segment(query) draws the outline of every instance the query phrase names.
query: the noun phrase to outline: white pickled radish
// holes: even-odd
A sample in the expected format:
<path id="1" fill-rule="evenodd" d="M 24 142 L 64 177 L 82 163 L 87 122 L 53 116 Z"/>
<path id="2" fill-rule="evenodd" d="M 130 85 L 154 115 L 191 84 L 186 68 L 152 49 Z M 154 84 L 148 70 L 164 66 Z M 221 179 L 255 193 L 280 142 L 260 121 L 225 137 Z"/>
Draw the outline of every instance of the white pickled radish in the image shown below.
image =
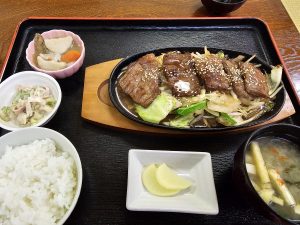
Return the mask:
<path id="1" fill-rule="evenodd" d="M 45 44 L 48 49 L 53 52 L 61 54 L 65 53 L 71 46 L 73 42 L 73 38 L 70 36 L 65 36 L 67 37 L 55 38 L 49 39 L 45 39 Z"/>
<path id="2" fill-rule="evenodd" d="M 42 57 L 38 56 L 37 59 L 38 66 L 42 69 L 50 71 L 55 71 L 63 69 L 67 67 L 67 64 L 64 62 L 48 61 L 43 59 Z"/>

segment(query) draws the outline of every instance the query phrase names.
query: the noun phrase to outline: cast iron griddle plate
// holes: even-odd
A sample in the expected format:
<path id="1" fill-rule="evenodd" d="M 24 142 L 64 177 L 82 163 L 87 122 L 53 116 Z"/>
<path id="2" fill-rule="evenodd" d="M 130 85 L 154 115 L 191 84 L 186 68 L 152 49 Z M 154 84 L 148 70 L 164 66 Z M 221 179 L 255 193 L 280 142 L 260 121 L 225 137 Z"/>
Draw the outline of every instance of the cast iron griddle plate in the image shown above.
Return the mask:
<path id="1" fill-rule="evenodd" d="M 98 126 L 82 120 L 80 115 L 84 81 L 84 75 L 85 67 L 109 60 L 127 56 L 141 52 L 177 46 L 187 47 L 194 46 L 207 46 L 220 49 L 236 50 L 250 54 L 255 54 L 268 64 L 273 65 L 281 64 L 264 22 L 256 19 L 191 19 L 143 20 L 51 19 L 28 19 L 20 25 L 13 47 L 3 74 L 3 80 L 16 72 L 31 69 L 25 59 L 25 51 L 28 44 L 33 38 L 36 32 L 42 32 L 52 29 L 63 29 L 72 31 L 79 35 L 85 43 L 86 49 L 86 55 L 83 67 L 71 77 L 58 81 L 62 90 L 62 103 L 55 116 L 46 126 L 63 134 L 73 143 L 79 153 L 83 169 L 83 181 L 81 194 L 75 209 L 65 225 L 178 225 L 222 225 L 226 224 L 269 225 L 274 224 L 263 217 L 253 207 L 248 205 L 236 191 L 233 185 L 232 176 L 233 157 L 236 151 L 247 138 L 249 133 L 238 133 L 233 136 L 225 135 L 216 135 L 205 137 L 177 137 L 155 136 L 119 131 Z M 134 212 L 126 210 L 126 200 L 128 153 L 130 148 L 145 149 L 200 151 L 210 152 L 212 156 L 213 170 L 219 206 L 219 214 L 214 216 L 171 213 Z M 292 95 L 287 79 L 282 78 L 288 93 Z M 0 135 L 6 134 L 4 130 L 0 129 Z"/>
<path id="2" fill-rule="evenodd" d="M 122 60 L 114 69 L 111 74 L 109 82 L 109 90 L 110 98 L 115 107 L 125 116 L 137 122 L 145 124 L 151 126 L 172 129 L 178 130 L 197 131 L 223 131 L 240 128 L 247 127 L 262 123 L 272 118 L 279 113 L 283 106 L 285 101 L 285 92 L 283 88 L 276 96 L 274 108 L 271 111 L 267 112 L 257 119 L 244 125 L 227 127 L 217 127 L 211 128 L 207 127 L 195 128 L 194 127 L 188 128 L 181 128 L 173 127 L 161 124 L 156 124 L 145 121 L 141 119 L 141 118 L 130 112 L 126 108 L 122 103 L 118 95 L 117 90 L 118 81 L 121 73 L 124 68 L 141 57 L 149 53 L 153 53 L 157 56 L 163 53 L 166 53 L 172 51 L 179 51 L 183 53 L 188 52 L 198 52 L 202 54 L 204 53 L 204 48 L 198 47 L 175 47 L 171 48 L 159 49 L 156 50 L 140 53 L 128 57 Z M 226 56 L 227 54 L 229 58 L 234 58 L 238 56 L 238 55 L 242 55 L 246 57 L 245 59 L 250 59 L 251 55 L 235 51 L 227 50 L 223 49 L 207 48 L 212 53 L 216 53 L 222 50 Z M 261 64 L 260 70 L 270 73 L 271 67 L 257 57 L 250 62 L 257 64 Z M 285 74 L 282 75 L 285 76 Z"/>

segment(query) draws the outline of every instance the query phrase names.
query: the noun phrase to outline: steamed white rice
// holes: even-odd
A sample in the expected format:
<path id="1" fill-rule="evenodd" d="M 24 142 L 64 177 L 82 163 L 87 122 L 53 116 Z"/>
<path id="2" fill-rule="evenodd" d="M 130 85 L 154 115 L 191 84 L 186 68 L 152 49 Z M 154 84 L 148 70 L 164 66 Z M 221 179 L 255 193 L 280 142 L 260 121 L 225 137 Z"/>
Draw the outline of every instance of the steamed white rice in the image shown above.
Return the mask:
<path id="1" fill-rule="evenodd" d="M 7 225 L 50 225 L 55 224 L 64 215 L 71 204 L 74 197 L 77 183 L 76 172 L 76 168 L 74 160 L 67 152 L 63 152 L 56 148 L 54 140 L 49 139 L 37 140 L 29 144 L 15 147 L 8 146 L 5 153 L 0 160 L 0 224 Z"/>

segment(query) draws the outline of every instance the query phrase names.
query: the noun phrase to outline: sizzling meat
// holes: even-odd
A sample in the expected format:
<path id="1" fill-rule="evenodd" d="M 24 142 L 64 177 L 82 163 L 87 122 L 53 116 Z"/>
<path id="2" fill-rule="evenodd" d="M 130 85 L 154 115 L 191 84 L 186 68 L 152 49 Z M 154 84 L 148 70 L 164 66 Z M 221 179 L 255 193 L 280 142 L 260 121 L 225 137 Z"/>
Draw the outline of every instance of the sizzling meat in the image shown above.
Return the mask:
<path id="1" fill-rule="evenodd" d="M 131 63 L 123 76 L 119 79 L 119 85 L 123 92 L 130 96 L 134 102 L 143 106 L 144 107 L 148 107 L 153 101 L 160 93 L 159 84 L 159 78 L 161 74 L 159 67 L 159 63 L 158 63 L 154 54 L 147 54 L 135 62 Z"/>
<path id="2" fill-rule="evenodd" d="M 163 68 L 164 74 L 167 80 L 168 85 L 171 87 L 173 95 L 179 97 L 183 97 L 194 96 L 200 93 L 200 87 L 199 83 L 194 66 L 191 55 L 190 53 L 185 53 L 183 54 L 175 52 L 170 52 L 163 56 Z"/>
<path id="3" fill-rule="evenodd" d="M 216 56 L 210 56 L 208 57 L 204 57 L 200 59 L 196 59 L 195 62 L 196 69 L 200 77 L 204 82 L 206 88 L 211 91 L 217 90 L 220 91 L 228 91 L 230 88 L 230 80 L 224 70 L 222 62 L 222 59 Z"/>
<path id="4" fill-rule="evenodd" d="M 268 97 L 268 89 L 266 77 L 263 73 L 252 64 L 247 62 L 243 63 L 241 63 L 240 67 L 241 73 L 244 78 L 246 91 L 252 96 L 257 97 L 269 98 Z"/>
<path id="5" fill-rule="evenodd" d="M 231 60 L 223 59 L 223 64 L 225 72 L 228 74 L 231 80 L 232 87 L 234 92 L 236 93 L 238 97 L 247 99 L 251 99 L 251 96 L 246 92 L 245 87 L 244 81 L 242 77 L 241 76 L 241 72 L 237 63 Z"/>

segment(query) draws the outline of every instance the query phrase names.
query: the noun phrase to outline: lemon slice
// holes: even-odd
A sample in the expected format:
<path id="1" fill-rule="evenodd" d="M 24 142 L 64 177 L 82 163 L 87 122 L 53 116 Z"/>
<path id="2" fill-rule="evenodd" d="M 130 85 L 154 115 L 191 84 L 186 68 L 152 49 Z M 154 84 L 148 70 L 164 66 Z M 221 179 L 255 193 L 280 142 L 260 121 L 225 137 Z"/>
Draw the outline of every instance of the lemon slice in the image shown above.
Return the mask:
<path id="1" fill-rule="evenodd" d="M 167 189 L 180 190 L 186 189 L 187 188 L 191 186 L 192 184 L 190 181 L 183 178 L 179 176 L 164 163 L 157 168 L 156 175 L 157 182 L 163 187 Z"/>
<path id="2" fill-rule="evenodd" d="M 157 168 L 155 164 L 151 164 L 144 169 L 142 176 L 142 180 L 145 187 L 151 194 L 159 196 L 171 196 L 177 194 L 180 190 L 177 189 L 173 190 L 175 189 L 170 190 L 163 187 L 157 182 L 156 177 Z"/>

